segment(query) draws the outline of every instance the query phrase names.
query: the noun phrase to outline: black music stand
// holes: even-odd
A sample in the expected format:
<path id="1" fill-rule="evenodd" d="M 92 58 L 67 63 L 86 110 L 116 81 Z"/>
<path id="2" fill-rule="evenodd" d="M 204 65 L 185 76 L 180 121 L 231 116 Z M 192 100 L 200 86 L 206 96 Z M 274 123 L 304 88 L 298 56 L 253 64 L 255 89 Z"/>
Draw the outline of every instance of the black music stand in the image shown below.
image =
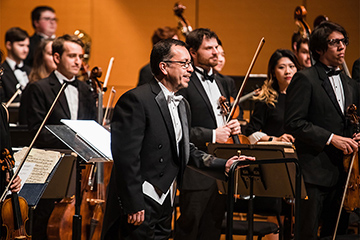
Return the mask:
<path id="1" fill-rule="evenodd" d="M 228 186 L 225 190 L 228 195 L 226 239 L 228 240 L 232 239 L 233 218 L 235 186 L 234 182 L 235 176 L 235 171 L 238 166 L 250 165 L 240 170 L 240 177 L 237 183 L 238 187 L 236 188 L 240 195 L 249 195 L 248 222 L 248 234 L 247 239 L 253 239 L 253 196 L 280 197 L 295 197 L 295 226 L 295 239 L 298 239 L 299 223 L 299 208 L 300 196 L 305 197 L 305 187 L 301 188 L 301 172 L 296 157 L 295 151 L 291 148 L 284 149 L 282 146 L 266 146 L 246 145 L 236 144 L 232 145 L 226 144 L 209 144 L 208 151 L 218 157 L 227 158 L 236 155 L 240 150 L 242 155 L 254 156 L 261 159 L 258 155 L 264 155 L 263 160 L 249 161 L 239 161 L 234 163 L 230 168 Z M 271 157 L 272 153 L 277 158 Z M 281 182 L 281 187 L 278 186 Z"/>
<path id="2" fill-rule="evenodd" d="M 65 125 L 47 125 L 46 128 L 48 130 L 55 136 L 60 140 L 74 152 L 77 154 L 76 168 L 75 203 L 75 213 L 73 217 L 73 230 L 72 239 L 75 240 L 81 239 L 81 230 L 82 218 L 80 214 L 81 196 L 81 171 L 82 169 L 81 164 L 91 162 L 103 162 L 112 161 L 108 157 L 97 149 L 95 149 L 92 145 L 88 143 L 70 128 Z"/>

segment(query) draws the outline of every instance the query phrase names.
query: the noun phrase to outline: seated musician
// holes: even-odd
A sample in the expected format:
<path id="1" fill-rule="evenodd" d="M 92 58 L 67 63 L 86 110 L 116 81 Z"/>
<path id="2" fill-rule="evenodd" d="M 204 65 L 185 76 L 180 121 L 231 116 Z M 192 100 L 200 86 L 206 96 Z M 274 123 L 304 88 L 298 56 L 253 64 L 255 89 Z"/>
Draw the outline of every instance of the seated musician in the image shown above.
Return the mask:
<path id="1" fill-rule="evenodd" d="M 61 87 L 64 81 L 70 82 L 65 89 L 48 120 L 46 124 L 59 125 L 61 119 L 68 119 L 77 120 L 79 119 L 96 120 L 96 109 L 95 100 L 88 85 L 84 82 L 79 81 L 76 77 L 81 67 L 83 54 L 83 42 L 75 36 L 65 35 L 57 38 L 53 41 L 52 48 L 52 55 L 57 67 L 49 76 L 43 79 L 30 83 L 28 90 L 29 98 L 27 113 L 28 127 L 30 131 L 36 132 L 44 119 Z M 34 239 L 46 239 L 46 232 L 47 222 L 54 207 L 55 199 L 41 199 L 34 213 L 34 220 L 33 235 Z M 67 148 L 63 143 L 44 128 L 35 144 L 37 147 L 50 148 Z"/>
<path id="2" fill-rule="evenodd" d="M 48 120 L 46 124 L 60 124 L 60 119 L 70 119 L 74 120 L 83 119 L 96 119 L 96 109 L 95 100 L 90 91 L 90 87 L 85 83 L 80 81 L 76 78 L 81 66 L 83 54 L 83 42 L 75 36 L 65 35 L 55 39 L 52 46 L 52 54 L 58 70 L 53 71 L 50 76 L 30 84 L 28 89 L 29 93 L 29 101 L 27 111 L 27 122 L 30 131 L 37 131 L 51 106 L 64 81 L 68 81 L 69 83 L 64 92 L 60 97 L 58 102 Z M 47 131 L 43 130 L 40 135 L 38 140 L 35 146 L 50 148 L 64 148 L 64 145 Z"/>
<path id="3" fill-rule="evenodd" d="M 289 134 L 285 133 L 284 126 L 284 115 L 286 90 L 293 76 L 297 71 L 298 67 L 298 63 L 294 54 L 289 50 L 279 49 L 274 52 L 269 61 L 267 74 L 268 78 L 264 83 L 258 96 L 254 97 L 259 102 L 256 102 L 254 111 L 252 115 L 249 123 L 244 131 L 245 135 L 249 137 L 250 142 L 254 144 L 260 141 L 271 141 L 294 142 L 294 137 Z"/>
<path id="4" fill-rule="evenodd" d="M 28 76 L 31 70 L 29 66 L 24 65 L 24 61 L 28 54 L 29 50 L 29 37 L 27 32 L 17 27 L 13 27 L 8 30 L 5 35 L 5 45 L 7 52 L 7 56 L 3 64 L 4 73 L 2 77 L 2 88 L 0 93 L 2 102 L 7 102 L 14 94 L 17 90 L 17 87 L 25 88 L 29 81 Z M 13 101 L 19 102 L 21 97 L 17 96 L 17 98 Z"/>
<path id="5" fill-rule="evenodd" d="M 8 122 L 7 119 L 7 114 L 8 116 L 7 110 L 4 105 L 0 105 L 0 120 L 1 118 L 0 125 L 0 150 L 6 148 L 12 152 L 11 147 L 9 128 Z M 4 191 L 6 186 L 9 182 L 10 178 L 9 174 L 2 171 L 0 171 L 0 186 L 1 196 Z M 12 184 L 11 183 L 10 188 L 12 192 L 19 192 L 20 190 L 21 184 L 21 180 L 19 176 L 17 176 L 14 180 Z M 0 79 L 3 72 L 3 70 L 1 65 L 2 59 L 2 53 L 0 50 Z"/>

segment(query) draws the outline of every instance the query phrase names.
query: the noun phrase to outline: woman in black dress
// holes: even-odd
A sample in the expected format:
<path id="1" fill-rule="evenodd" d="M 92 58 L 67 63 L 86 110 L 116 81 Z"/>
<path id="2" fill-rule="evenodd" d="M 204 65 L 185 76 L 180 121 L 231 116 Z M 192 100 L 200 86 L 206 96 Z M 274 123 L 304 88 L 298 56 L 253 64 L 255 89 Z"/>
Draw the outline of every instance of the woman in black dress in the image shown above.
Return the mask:
<path id="1" fill-rule="evenodd" d="M 286 90 L 293 76 L 299 67 L 296 57 L 290 50 L 282 49 L 277 49 L 272 55 L 269 61 L 268 67 L 267 80 L 265 80 L 260 93 L 255 99 L 258 100 L 255 105 L 255 109 L 245 130 L 245 135 L 249 137 L 250 142 L 254 144 L 260 141 L 271 141 L 290 142 L 294 142 L 294 137 L 289 134 L 286 134 L 284 128 L 284 114 Z"/>

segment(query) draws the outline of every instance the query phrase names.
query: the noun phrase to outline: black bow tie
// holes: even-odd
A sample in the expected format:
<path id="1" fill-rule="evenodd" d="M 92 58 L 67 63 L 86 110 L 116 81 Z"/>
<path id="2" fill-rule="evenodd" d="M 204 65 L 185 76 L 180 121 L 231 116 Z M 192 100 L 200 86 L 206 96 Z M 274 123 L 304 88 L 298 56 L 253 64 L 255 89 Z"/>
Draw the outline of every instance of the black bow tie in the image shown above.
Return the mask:
<path id="1" fill-rule="evenodd" d="M 204 78 L 204 80 L 208 80 L 212 82 L 213 82 L 215 78 L 214 79 L 214 74 L 210 75 L 209 75 L 204 71 L 202 71 L 195 67 L 195 71 L 196 71 L 201 74 Z"/>
<path id="2" fill-rule="evenodd" d="M 20 67 L 17 65 L 15 65 L 15 70 L 20 69 L 18 70 L 25 71 L 25 67 L 24 69 L 25 65 L 24 65 L 21 67 Z"/>
<path id="3" fill-rule="evenodd" d="M 73 81 L 64 80 L 64 82 L 68 83 L 68 84 L 73 86 L 77 88 L 78 88 L 78 80 L 76 79 Z"/>
<path id="4" fill-rule="evenodd" d="M 329 69 L 326 73 L 328 77 L 329 76 L 330 77 L 331 76 L 338 75 L 342 72 L 341 68 L 340 70 L 336 70 L 333 68 Z"/>

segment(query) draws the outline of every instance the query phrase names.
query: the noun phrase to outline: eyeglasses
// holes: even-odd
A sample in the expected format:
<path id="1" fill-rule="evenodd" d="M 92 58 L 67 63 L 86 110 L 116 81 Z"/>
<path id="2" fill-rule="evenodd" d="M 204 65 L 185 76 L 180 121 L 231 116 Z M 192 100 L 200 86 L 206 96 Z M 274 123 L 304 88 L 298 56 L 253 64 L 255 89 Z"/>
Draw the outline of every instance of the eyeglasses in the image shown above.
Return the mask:
<path id="1" fill-rule="evenodd" d="M 190 61 L 175 61 L 167 60 L 162 62 L 169 63 L 177 63 L 181 64 L 182 68 L 187 69 L 192 65 L 192 62 Z"/>
<path id="2" fill-rule="evenodd" d="M 49 21 L 53 21 L 58 22 L 58 19 L 56 18 L 47 17 L 43 17 L 41 18 L 40 19 L 40 20 Z"/>
<path id="3" fill-rule="evenodd" d="M 347 38 L 343 38 L 341 39 L 333 39 L 327 40 L 327 42 L 329 45 L 330 46 L 336 47 L 340 47 L 340 43 L 341 41 L 343 45 L 347 46 L 349 43 L 349 39 Z"/>

